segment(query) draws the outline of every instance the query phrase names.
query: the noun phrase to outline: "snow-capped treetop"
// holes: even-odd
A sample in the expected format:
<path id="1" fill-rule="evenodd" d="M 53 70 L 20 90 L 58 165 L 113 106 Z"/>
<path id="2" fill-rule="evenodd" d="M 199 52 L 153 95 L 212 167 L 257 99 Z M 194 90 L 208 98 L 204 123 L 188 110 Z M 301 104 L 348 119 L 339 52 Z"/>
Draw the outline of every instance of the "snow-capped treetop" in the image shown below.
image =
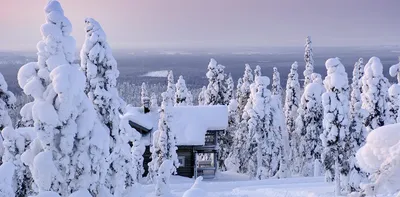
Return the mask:
<path id="1" fill-rule="evenodd" d="M 389 84 L 388 80 L 383 74 L 383 66 L 379 58 L 375 57 L 371 57 L 364 69 L 364 74 L 362 78 L 362 108 L 368 111 L 369 115 L 365 121 L 365 126 L 372 130 L 387 123 L 388 112 L 389 112 L 387 101 L 389 100 L 388 96 L 388 92 Z"/>
<path id="2" fill-rule="evenodd" d="M 304 60 L 306 64 L 305 67 L 304 75 L 305 79 L 304 83 L 304 87 L 312 81 L 311 78 L 311 74 L 313 73 L 314 67 L 313 53 L 311 37 L 309 35 L 306 39 L 305 49 Z"/>
<path id="3" fill-rule="evenodd" d="M 361 103 L 361 95 L 362 85 L 362 81 L 361 79 L 364 73 L 364 71 L 363 58 L 360 58 L 354 65 L 352 82 L 351 103 L 351 112 L 353 117 L 355 114 L 360 112 L 355 111 L 356 103 Z"/>
<path id="4" fill-rule="evenodd" d="M 225 85 L 224 98 L 225 102 L 223 102 L 227 105 L 229 104 L 230 100 L 234 98 L 234 82 L 232 77 L 230 73 L 229 74 L 225 81 Z"/>
<path id="5" fill-rule="evenodd" d="M 398 83 L 400 84 L 400 56 L 399 59 L 399 63 L 391 66 L 389 70 L 389 74 L 393 77 L 396 77 L 397 76 Z"/>
<path id="6" fill-rule="evenodd" d="M 254 76 L 256 77 L 261 76 L 262 72 L 261 74 L 261 68 L 258 64 L 254 70 Z"/>
<path id="7" fill-rule="evenodd" d="M 185 79 L 184 81 L 183 76 L 179 76 L 179 77 L 175 86 L 176 87 L 175 98 L 175 105 L 178 106 L 183 106 L 187 105 L 188 99 L 188 90 L 186 86 Z"/>
<path id="8" fill-rule="evenodd" d="M 144 81 L 141 86 L 141 102 L 143 106 L 145 101 L 145 100 L 149 100 L 150 98 L 149 99 L 149 94 L 147 89 L 147 85 Z"/>
<path id="9" fill-rule="evenodd" d="M 16 98 L 12 92 L 8 90 L 8 86 L 2 74 L 0 72 L 0 110 L 0 111 L 3 110 L 9 111 L 8 110 L 14 109 L 15 106 Z M 2 115 L 0 113 L 0 119 Z M 0 131 L 1 130 L 1 126 L 0 127 Z M 1 105 L 5 105 L 3 106 L 1 106 Z M 1 125 L 1 120 L 0 123 L 0 124 Z"/>
<path id="10" fill-rule="evenodd" d="M 241 90 L 240 90 L 243 83 L 243 82 L 242 78 L 239 78 L 236 86 L 236 99 L 237 97 L 238 99 L 241 94 Z"/>
<path id="11" fill-rule="evenodd" d="M 325 65 L 327 70 L 327 76 L 324 81 L 325 88 L 328 90 L 332 90 L 340 88 L 344 88 L 348 86 L 348 81 L 340 77 L 346 77 L 347 79 L 347 74 L 343 65 L 338 58 L 331 58 L 326 61 Z"/>
<path id="12" fill-rule="evenodd" d="M 224 82 L 226 74 L 224 72 L 225 66 L 218 64 L 217 63 L 214 59 L 211 59 L 209 64 L 208 67 L 208 71 L 206 74 L 207 77 L 209 82 L 205 93 L 205 105 L 221 105 L 225 104 L 225 96 L 224 92 L 226 88 Z"/>
<path id="13" fill-rule="evenodd" d="M 252 73 L 252 70 L 249 64 L 245 64 L 245 69 L 244 74 L 242 78 L 243 83 L 242 84 L 241 88 L 241 92 L 250 92 L 250 84 L 252 84 L 254 80 L 254 77 Z"/>
<path id="14" fill-rule="evenodd" d="M 282 97 L 283 92 L 282 87 L 280 81 L 280 73 L 279 73 L 277 68 L 275 67 L 274 66 L 273 71 L 272 85 L 271 89 L 272 95 L 277 95 L 281 97 Z"/>

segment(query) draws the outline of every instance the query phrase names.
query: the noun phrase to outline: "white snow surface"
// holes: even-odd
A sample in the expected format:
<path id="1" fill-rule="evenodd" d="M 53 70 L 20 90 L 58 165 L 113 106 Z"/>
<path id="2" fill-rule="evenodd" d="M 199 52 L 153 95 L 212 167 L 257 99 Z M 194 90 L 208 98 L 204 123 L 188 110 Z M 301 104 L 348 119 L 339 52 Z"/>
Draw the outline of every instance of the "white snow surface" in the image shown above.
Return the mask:
<path id="1" fill-rule="evenodd" d="M 223 130 L 227 128 L 228 124 L 228 111 L 227 106 L 220 106 L 181 106 L 167 107 L 167 109 L 172 116 L 171 121 L 171 130 L 176 133 L 177 141 L 177 145 L 204 145 L 205 141 L 205 135 L 207 130 Z M 127 115 L 129 114 L 130 120 L 146 128 L 157 128 L 159 117 L 158 113 L 152 112 L 145 114 L 142 113 L 142 108 L 132 107 L 127 108 Z M 149 136 L 146 136 L 142 138 L 145 145 L 149 145 L 150 141 Z"/>

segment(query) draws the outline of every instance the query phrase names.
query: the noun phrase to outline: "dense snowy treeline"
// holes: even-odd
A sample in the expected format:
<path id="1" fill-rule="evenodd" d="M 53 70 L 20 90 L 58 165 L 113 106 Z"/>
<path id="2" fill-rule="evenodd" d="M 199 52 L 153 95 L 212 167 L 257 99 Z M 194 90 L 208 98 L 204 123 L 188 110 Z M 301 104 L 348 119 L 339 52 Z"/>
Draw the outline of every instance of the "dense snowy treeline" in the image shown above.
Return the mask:
<path id="1" fill-rule="evenodd" d="M 273 73 L 263 74 L 260 65 L 253 69 L 246 63 L 243 75 L 235 84 L 230 74 L 225 71 L 226 67 L 211 58 L 205 74 L 209 84 L 200 90 L 187 88 L 184 76 L 179 76 L 175 82 L 173 72 L 169 71 L 166 85 L 158 85 L 117 83 L 119 72 L 105 33 L 99 23 L 90 17 L 85 20 L 85 41 L 80 52 L 81 60 L 80 65 L 74 64 L 75 51 L 75 40 L 71 35 L 72 27 L 59 2 L 51 0 L 45 8 L 46 23 L 41 26 L 42 39 L 38 44 L 37 62 L 26 63 L 18 72 L 18 82 L 25 94 L 16 98 L 8 89 L 7 84 L 0 74 L 0 183 L 0 196 L 77 197 L 102 196 L 127 197 L 141 196 L 140 184 L 146 181 L 155 183 L 155 196 L 170 196 L 169 185 L 170 175 L 175 174 L 179 165 L 176 134 L 171 130 L 171 115 L 170 110 L 173 106 L 208 105 L 228 105 L 229 118 L 227 131 L 218 133 L 219 150 L 217 160 L 219 170 L 248 174 L 252 179 L 283 178 L 294 176 L 325 176 L 326 181 L 335 182 L 336 194 L 371 195 L 388 190 L 392 192 L 399 190 L 397 179 L 393 178 L 398 170 L 398 137 L 393 140 L 387 139 L 391 132 L 383 128 L 393 129 L 397 126 L 381 127 L 399 122 L 400 80 L 400 64 L 390 67 L 390 75 L 398 78 L 399 82 L 390 86 L 387 78 L 383 77 L 383 66 L 378 57 L 371 57 L 365 66 L 362 58 L 354 64 L 352 85 L 348 79 L 344 67 L 339 58 L 329 58 L 325 64 L 328 73 L 323 81 L 320 74 L 314 72 L 313 51 L 311 37 L 306 38 L 304 60 L 307 66 L 303 73 L 305 80 L 304 85 L 300 86 L 297 61 L 292 64 L 285 87 L 281 86 L 279 68 L 273 68 Z M 144 146 L 141 141 L 141 134 L 130 126 L 128 109 L 133 106 L 140 106 L 159 113 L 158 130 L 154 132 L 150 149 L 152 153 L 148 177 L 143 178 L 143 160 Z M 383 159 L 374 149 L 385 150 Z M 379 139 L 390 143 L 379 147 Z M 380 137 L 379 130 L 386 135 Z"/>

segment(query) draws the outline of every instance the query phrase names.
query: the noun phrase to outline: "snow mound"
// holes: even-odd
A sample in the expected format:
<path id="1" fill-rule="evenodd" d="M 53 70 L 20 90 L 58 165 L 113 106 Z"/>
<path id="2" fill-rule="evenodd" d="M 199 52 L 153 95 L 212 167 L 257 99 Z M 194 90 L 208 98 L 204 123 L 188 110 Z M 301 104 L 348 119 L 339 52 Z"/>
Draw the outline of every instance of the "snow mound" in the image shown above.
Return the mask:
<path id="1" fill-rule="evenodd" d="M 12 187 L 13 178 L 15 169 L 15 166 L 11 163 L 13 162 L 5 162 L 7 163 L 3 163 L 0 167 L 0 196 L 13 196 L 15 195 L 14 190 Z"/>
<path id="2" fill-rule="evenodd" d="M 163 78 L 168 76 L 168 72 L 170 71 L 167 70 L 162 70 L 158 71 L 152 71 L 147 73 L 143 75 L 140 76 L 142 77 L 158 77 Z"/>
<path id="3" fill-rule="evenodd" d="M 199 176 L 201 177 L 198 177 L 190 189 L 186 191 L 183 195 L 183 197 L 205 197 L 207 196 L 207 192 L 201 188 L 201 182 L 203 179 L 203 177 Z"/>
<path id="4" fill-rule="evenodd" d="M 358 151 L 356 156 L 359 164 L 362 169 L 367 172 L 371 174 L 371 178 L 374 183 L 368 185 L 375 187 L 377 192 L 382 192 L 393 193 L 400 190 L 400 131 L 400 124 L 393 124 L 380 127 L 372 131 L 368 136 L 365 145 Z M 365 189 L 368 191 L 368 188 Z"/>

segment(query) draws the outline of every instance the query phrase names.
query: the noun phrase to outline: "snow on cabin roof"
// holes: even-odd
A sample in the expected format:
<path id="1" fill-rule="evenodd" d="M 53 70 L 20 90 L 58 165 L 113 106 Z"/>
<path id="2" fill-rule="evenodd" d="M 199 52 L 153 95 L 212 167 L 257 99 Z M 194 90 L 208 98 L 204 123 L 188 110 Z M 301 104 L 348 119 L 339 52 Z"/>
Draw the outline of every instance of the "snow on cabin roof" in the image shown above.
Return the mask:
<path id="1" fill-rule="evenodd" d="M 225 130 L 228 125 L 228 111 L 227 106 L 178 106 L 174 107 L 168 107 L 167 109 L 172 116 L 170 124 L 171 130 L 176 134 L 177 140 L 177 145 L 204 145 L 206 132 L 210 130 Z M 158 112 L 143 113 L 143 109 L 139 107 L 131 107 L 127 110 L 130 115 L 130 120 L 135 123 L 149 129 L 153 128 L 152 132 L 156 131 L 158 127 L 159 116 Z M 149 145 L 151 142 L 150 135 L 141 137 L 145 145 Z"/>

